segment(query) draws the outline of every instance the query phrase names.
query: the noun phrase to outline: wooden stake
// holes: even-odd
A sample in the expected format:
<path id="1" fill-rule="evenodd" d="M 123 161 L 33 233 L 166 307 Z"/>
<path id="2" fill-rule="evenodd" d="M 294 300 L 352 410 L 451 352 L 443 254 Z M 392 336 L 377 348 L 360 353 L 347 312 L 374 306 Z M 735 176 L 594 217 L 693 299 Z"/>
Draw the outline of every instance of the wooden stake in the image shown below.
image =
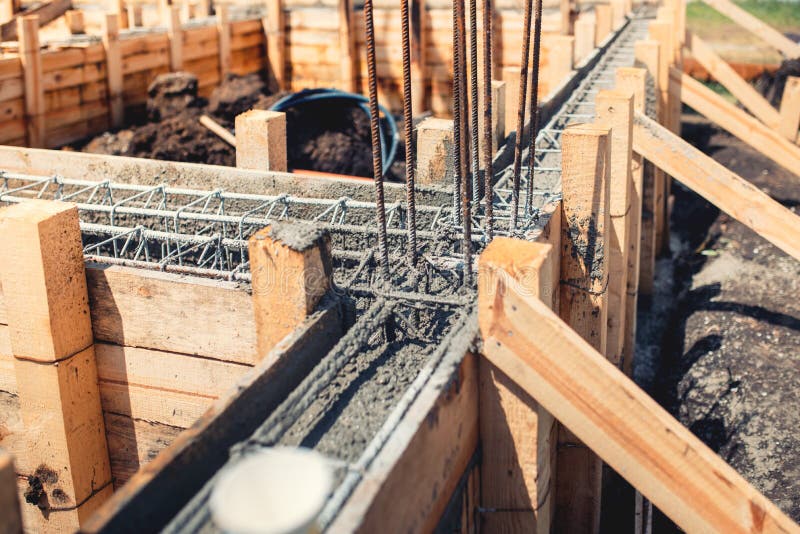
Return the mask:
<path id="1" fill-rule="evenodd" d="M 602 44 L 612 31 L 612 17 L 611 6 L 606 3 L 604 4 L 595 4 L 595 47 L 598 47 Z"/>
<path id="2" fill-rule="evenodd" d="M 235 120 L 236 166 L 240 168 L 277 171 L 283 172 L 287 171 L 286 124 L 286 113 L 263 110 L 252 110 L 237 116 Z"/>
<path id="3" fill-rule="evenodd" d="M 415 114 L 428 110 L 426 96 L 426 77 L 427 47 L 428 41 L 426 27 L 427 14 L 425 0 L 409 0 L 411 52 L 412 108 Z"/>
<path id="4" fill-rule="evenodd" d="M 681 96 L 684 103 L 769 158 L 796 175 L 800 176 L 800 148 L 778 132 L 767 127 L 745 112 L 728 102 L 693 78 L 676 70 L 671 70 L 672 79 L 680 80 L 682 88 Z"/>
<path id="5" fill-rule="evenodd" d="M 3 289 L 21 413 L 28 445 L 20 461 L 20 472 L 30 476 L 29 485 L 36 480 L 42 483 L 45 493 L 38 502 L 43 512 L 26 507 L 26 527 L 34 531 L 68 528 L 75 530 L 113 491 L 103 418 L 101 408 L 78 215 L 75 205 L 51 201 L 32 200 L 7 208 L 0 219 L 0 275 Z"/>
<path id="6" fill-rule="evenodd" d="M 800 259 L 800 218 L 791 211 L 736 174 L 728 170 L 686 142 L 642 114 L 637 114 L 634 126 L 634 150 L 660 167 L 707 200 L 794 258 Z"/>
<path id="7" fill-rule="evenodd" d="M 209 129 L 213 133 L 232 146 L 236 148 L 236 139 L 234 135 L 218 123 L 206 115 L 202 115 L 199 120 L 200 124 Z"/>
<path id="8" fill-rule="evenodd" d="M 673 51 L 674 28 L 671 22 L 659 20 L 649 22 L 649 30 L 650 38 L 659 42 L 659 56 L 657 81 L 656 85 L 659 93 L 658 116 L 658 122 L 665 125 L 674 133 L 675 119 L 673 115 L 674 107 L 674 98 L 670 98 L 670 82 L 669 71 L 674 60 Z M 654 184 L 656 195 L 654 221 L 656 234 L 655 241 L 655 247 L 656 255 L 668 249 L 669 243 L 669 227 L 668 202 L 671 179 L 665 174 L 655 177 L 662 182 Z"/>
<path id="9" fill-rule="evenodd" d="M 15 13 L 14 4 L 14 0 L 0 0 L 0 24 L 4 24 L 9 21 L 13 20 Z"/>
<path id="10" fill-rule="evenodd" d="M 771 27 L 759 19 L 728 0 L 704 0 L 704 2 L 763 40 L 780 51 L 786 58 L 793 58 L 800 57 L 800 44 L 796 43 Z"/>
<path id="11" fill-rule="evenodd" d="M 560 295 L 560 315 L 575 331 L 601 353 L 606 353 L 608 306 L 607 308 L 609 202 L 611 134 L 607 128 L 594 125 L 577 125 L 566 129 L 562 135 L 562 215 Z M 601 490 L 602 463 L 596 455 L 562 426 L 560 430 L 557 465 L 556 524 L 565 532 L 597 532 L 599 525 Z"/>
<path id="12" fill-rule="evenodd" d="M 574 31 L 572 21 L 572 5 L 571 0 L 559 0 L 560 10 L 560 33 L 563 35 L 573 35 Z"/>
<path id="13" fill-rule="evenodd" d="M 167 27 L 167 34 L 169 39 L 170 49 L 170 67 L 171 71 L 176 72 L 182 70 L 183 66 L 183 33 L 180 15 L 180 5 L 171 5 Z"/>
<path id="14" fill-rule="evenodd" d="M 416 180 L 419 185 L 448 184 L 452 183 L 453 125 L 453 120 L 430 117 L 420 122 L 417 127 L 416 141 L 417 145 Z"/>
<path id="15" fill-rule="evenodd" d="M 249 239 L 249 256 L 252 276 L 253 298 L 257 336 L 258 360 L 263 359 L 274 346 L 299 326 L 316 307 L 322 297 L 330 289 L 332 270 L 330 236 L 310 223 L 292 222 L 276 222 L 259 231 Z"/>
<path id="16" fill-rule="evenodd" d="M 636 313 L 638 297 L 640 262 L 640 248 L 642 236 L 642 210 L 644 161 L 640 154 L 632 154 L 631 167 L 632 187 L 630 201 L 631 205 L 628 230 L 630 237 L 629 242 L 628 265 L 625 311 L 625 319 L 622 369 L 627 376 L 632 376 L 635 356 L 635 345 Z M 618 68 L 616 72 L 616 88 L 634 95 L 633 110 L 644 113 L 646 104 L 646 84 L 647 70 L 638 68 Z"/>
<path id="17" fill-rule="evenodd" d="M 621 27 L 625 21 L 626 12 L 625 11 L 625 0 L 610 0 L 611 12 L 612 25 L 612 29 L 615 31 Z"/>
<path id="18" fill-rule="evenodd" d="M 18 497 L 17 482 L 17 478 L 12 457 L 8 452 L 0 449 L 0 531 L 4 534 L 22 534 L 23 530 L 22 519 L 20 511 L 20 502 Z"/>
<path id="19" fill-rule="evenodd" d="M 483 519 L 483 525 L 491 531 L 550 533 L 551 521 L 550 508 L 545 503 L 552 500 L 556 433 L 555 420 L 528 394 L 516 385 L 514 380 L 484 358 L 480 358 L 480 417 L 482 452 L 480 506 L 487 511 Z M 526 293 L 547 303 L 552 309 L 554 302 L 553 289 L 557 283 L 553 276 L 552 264 L 558 261 L 557 253 L 550 244 L 535 243 L 498 236 L 480 256 L 478 270 L 478 288 L 497 288 L 496 277 L 508 277 L 521 286 Z M 497 296 L 490 291 L 479 291 L 479 309 L 489 309 Z M 481 316 L 481 321 L 491 316 Z"/>
<path id="20" fill-rule="evenodd" d="M 216 21 L 218 33 L 220 76 L 222 80 L 230 70 L 231 59 L 230 32 L 230 27 L 228 15 L 228 4 L 216 4 Z"/>
<path id="21" fill-rule="evenodd" d="M 28 146 L 32 148 L 43 148 L 45 144 L 45 107 L 42 65 L 38 32 L 39 24 L 39 19 L 38 15 L 18 17 L 17 24 L 19 39 L 19 55 L 23 73 L 26 122 Z"/>
<path id="22" fill-rule="evenodd" d="M 338 0 L 339 34 L 340 59 L 341 69 L 341 87 L 346 91 L 353 92 L 357 92 L 357 63 L 356 38 L 353 29 L 353 12 L 352 5 L 350 0 Z"/>
<path id="23" fill-rule="evenodd" d="M 111 11 L 117 13 L 118 21 L 118 25 L 119 29 L 129 29 L 129 23 L 127 10 L 125 4 L 125 0 L 114 0 L 116 5 L 113 5 Z"/>
<path id="24" fill-rule="evenodd" d="M 74 9 L 66 12 L 64 16 L 71 35 L 84 34 L 85 32 L 84 14 L 82 10 Z"/>
<path id="25" fill-rule="evenodd" d="M 546 304 L 498 276 L 494 287 L 478 287 L 495 295 L 493 299 L 479 299 L 479 320 L 485 356 L 578 436 L 686 532 L 738 533 L 763 532 L 797 532 L 800 528 L 771 502 L 746 482 L 739 474 L 616 368 L 549 309 Z M 562 523 L 555 523 L 562 532 L 597 532 L 597 528 L 571 529 Z"/>
<path id="26" fill-rule="evenodd" d="M 137 4 L 129 3 L 127 7 L 128 17 L 129 22 L 131 28 L 143 26 L 142 12 L 142 8 L 141 4 L 135 3 Z"/>
<path id="27" fill-rule="evenodd" d="M 492 92 L 492 121 L 493 143 L 493 153 L 497 152 L 498 148 L 505 139 L 506 82 L 497 80 L 492 80 L 491 84 Z"/>
<path id="28" fill-rule="evenodd" d="M 575 24 L 575 50 L 574 63 L 577 65 L 587 57 L 595 48 L 595 34 L 596 26 L 594 20 L 588 17 L 584 11 L 578 18 Z"/>
<path id="29" fill-rule="evenodd" d="M 103 38 L 103 43 L 106 54 L 107 78 L 110 118 L 112 128 L 119 128 L 123 126 L 124 122 L 123 78 L 121 52 L 119 41 L 119 35 L 118 18 L 116 14 L 106 14 Z"/>
<path id="30" fill-rule="evenodd" d="M 551 35 L 548 41 L 550 45 L 547 69 L 548 90 L 551 91 L 557 87 L 572 73 L 574 56 L 575 42 L 575 36 L 555 35 Z"/>
<path id="31" fill-rule="evenodd" d="M 267 16 L 261 20 L 266 35 L 267 45 L 268 77 L 271 86 L 277 91 L 288 89 L 285 74 L 286 61 L 285 42 L 285 24 L 283 2 L 282 0 L 267 0 Z"/>
<path id="32" fill-rule="evenodd" d="M 797 135 L 800 128 L 800 77 L 788 76 L 786 81 L 780 107 L 780 123 L 779 130 L 782 135 L 790 140 L 800 144 L 800 136 Z"/>
<path id="33" fill-rule="evenodd" d="M 621 368 L 626 355 L 623 352 L 625 337 L 626 311 L 628 278 L 628 264 L 631 240 L 630 225 L 633 188 L 631 169 L 632 151 L 633 93 L 620 90 L 601 90 L 596 97 L 596 121 L 611 130 L 611 151 L 609 213 L 611 226 L 606 243 L 608 274 L 608 294 L 607 298 L 608 318 L 608 336 L 606 356 L 611 362 Z"/>

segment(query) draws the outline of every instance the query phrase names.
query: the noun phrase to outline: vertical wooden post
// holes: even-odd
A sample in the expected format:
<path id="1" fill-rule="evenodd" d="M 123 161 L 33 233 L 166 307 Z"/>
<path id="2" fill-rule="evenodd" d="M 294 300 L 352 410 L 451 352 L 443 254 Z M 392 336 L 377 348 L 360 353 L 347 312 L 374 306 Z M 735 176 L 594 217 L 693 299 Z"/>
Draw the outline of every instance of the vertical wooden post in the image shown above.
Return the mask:
<path id="1" fill-rule="evenodd" d="M 28 146 L 34 148 L 43 148 L 45 144 L 45 107 L 42 64 L 38 32 L 39 24 L 39 15 L 34 15 L 20 17 L 17 22 L 19 45 L 19 54 L 23 72 L 26 123 Z"/>
<path id="2" fill-rule="evenodd" d="M 143 26 L 142 13 L 142 5 L 137 3 L 129 3 L 127 7 L 128 16 L 129 22 L 131 28 Z"/>
<path id="3" fill-rule="evenodd" d="M 116 13 L 118 18 L 118 29 L 129 29 L 129 22 L 128 15 L 125 3 L 125 0 L 113 0 L 115 2 L 110 11 Z"/>
<path id="4" fill-rule="evenodd" d="M 577 65 L 589 55 L 595 47 L 595 21 L 590 18 L 584 13 L 579 16 L 575 24 L 575 48 L 574 63 Z"/>
<path id="5" fill-rule="evenodd" d="M 608 324 L 606 357 L 620 369 L 624 360 L 623 348 L 625 338 L 626 296 L 628 281 L 628 257 L 631 238 L 629 229 L 631 213 L 632 179 L 631 169 L 633 113 L 633 93 L 617 90 L 601 90 L 596 97 L 596 115 L 598 123 L 611 129 L 611 156 L 609 209 L 611 226 L 605 242 L 606 248 L 609 281 L 607 294 Z"/>
<path id="6" fill-rule="evenodd" d="M 119 128 L 123 126 L 124 122 L 123 79 L 121 52 L 119 40 L 118 18 L 116 14 L 106 14 L 103 36 L 103 43 L 106 55 L 106 66 L 110 119 L 112 128 Z"/>
<path id="7" fill-rule="evenodd" d="M 15 13 L 13 0 L 0 0 L 0 24 L 3 24 L 9 21 L 13 20 Z"/>
<path id="8" fill-rule="evenodd" d="M 240 168 L 285 172 L 287 168 L 286 127 L 286 113 L 264 110 L 251 110 L 236 116 L 235 121 L 236 149 L 236 166 Z"/>
<path id="9" fill-rule="evenodd" d="M 562 181 L 563 185 L 560 286 L 560 317 L 597 350 L 605 355 L 607 340 L 607 293 L 608 275 L 607 266 L 608 250 L 610 162 L 611 136 L 607 128 L 588 124 L 568 127 L 562 135 Z M 562 426 L 559 432 L 557 468 L 556 523 L 563 532 L 597 532 L 599 527 L 602 469 L 602 461 L 570 432 Z"/>
<path id="10" fill-rule="evenodd" d="M 800 138 L 798 138 L 798 131 L 800 128 L 800 77 L 788 76 L 786 81 L 780 107 L 780 123 L 779 132 L 784 136 L 793 142 L 800 144 Z"/>
<path id="11" fill-rule="evenodd" d="M 228 4 L 220 3 L 216 5 L 216 21 L 218 33 L 219 53 L 220 79 L 224 79 L 226 75 L 230 70 L 231 57 L 230 34 L 230 27 L 228 13 Z"/>
<path id="12" fill-rule="evenodd" d="M 285 25 L 283 0 L 266 0 L 267 14 L 262 20 L 262 24 L 266 37 L 267 46 L 268 82 L 271 88 L 278 91 L 287 89 L 286 79 L 285 44 Z"/>
<path id="13" fill-rule="evenodd" d="M 548 55 L 547 78 L 548 81 L 547 90 L 549 92 L 556 88 L 571 72 L 573 68 L 575 41 L 575 36 L 555 35 L 551 35 L 549 38 L 550 49 Z"/>
<path id="14" fill-rule="evenodd" d="M 454 143 L 453 120 L 429 117 L 418 124 L 416 128 L 417 157 L 416 168 L 416 182 L 421 185 L 442 184 L 452 184 L 452 158 Z"/>
<path id="15" fill-rule="evenodd" d="M 611 12 L 612 26 L 612 30 L 616 30 L 620 28 L 624 23 L 626 14 L 625 9 L 625 0 L 610 0 Z"/>
<path id="16" fill-rule="evenodd" d="M 571 0 L 559 0 L 560 10 L 560 33 L 563 35 L 573 35 L 574 33 L 572 18 L 572 4 Z"/>
<path id="17" fill-rule="evenodd" d="M 628 230 L 630 234 L 628 261 L 628 272 L 625 311 L 625 320 L 622 369 L 628 376 L 632 377 L 635 353 L 636 312 L 639 283 L 640 259 L 640 247 L 642 231 L 643 168 L 643 157 L 633 152 L 631 167 L 632 188 L 631 193 L 631 205 Z M 633 106 L 634 112 L 645 113 L 646 99 L 646 70 L 638 68 L 618 68 L 616 72 L 616 88 L 634 95 Z"/>
<path id="18" fill-rule="evenodd" d="M 22 518 L 20 511 L 20 504 L 18 496 L 17 478 L 12 457 L 8 452 L 0 449 L 0 533 L 7 534 L 22 534 L 23 530 Z"/>
<path id="19" fill-rule="evenodd" d="M 170 16 L 167 22 L 167 31 L 170 47 L 170 70 L 174 72 L 182 70 L 183 66 L 183 36 L 182 25 L 180 15 L 180 6 L 176 5 L 172 5 L 170 9 Z"/>
<path id="20" fill-rule="evenodd" d="M 343 90 L 351 92 L 357 92 L 356 41 L 353 25 L 353 12 L 351 0 L 338 0 L 339 34 L 340 57 L 341 67 L 341 86 Z"/>
<path id="21" fill-rule="evenodd" d="M 551 507 L 545 503 L 552 500 L 553 473 L 552 468 L 556 443 L 556 426 L 554 418 L 507 375 L 482 356 L 479 362 L 480 374 L 480 427 L 482 448 L 480 505 L 483 510 L 481 525 L 488 532 L 523 532 L 549 534 L 552 522 Z M 527 295 L 539 298 L 552 309 L 554 304 L 553 288 L 557 286 L 552 264 L 558 261 L 552 245 L 499 237 L 480 256 L 478 269 L 479 305 L 480 309 L 490 309 L 495 296 L 491 290 L 496 287 L 496 277 L 512 277 L 516 283 L 521 284 Z"/>
<path id="22" fill-rule="evenodd" d="M 249 258 L 252 276 L 253 304 L 257 334 L 258 359 L 263 359 L 274 346 L 306 319 L 330 287 L 332 271 L 330 235 L 311 223 L 293 222 L 275 222 L 251 236 L 249 243 Z"/>
<path id="23" fill-rule="evenodd" d="M 28 529 L 35 531 L 75 531 L 112 492 L 112 481 L 99 392 L 91 321 L 77 208 L 72 204 L 52 201 L 32 200 L 5 209 L 0 218 L 0 278 L 3 288 L 21 412 L 27 445 L 20 459 L 20 472 L 28 476 L 29 490 L 42 485 L 42 493 L 34 489 L 39 509 L 26 505 L 24 512 Z"/>
<path id="24" fill-rule="evenodd" d="M 603 3 L 601 4 L 595 4 L 595 47 L 600 46 L 612 31 L 612 13 L 610 4 Z"/>
<path id="25" fill-rule="evenodd" d="M 492 80 L 491 84 L 492 90 L 492 102 L 493 106 L 492 121 L 493 143 L 493 153 L 496 153 L 500 145 L 505 138 L 505 130 L 506 96 L 506 82 L 498 80 Z"/>
<path id="26" fill-rule="evenodd" d="M 428 109 L 426 99 L 426 70 L 427 46 L 426 23 L 427 14 L 425 0 L 409 0 L 411 50 L 412 108 L 416 114 Z"/>
<path id="27" fill-rule="evenodd" d="M 71 35 L 84 34 L 85 32 L 84 14 L 82 10 L 76 9 L 65 11 L 65 20 Z"/>
<path id="28" fill-rule="evenodd" d="M 643 161 L 642 217 L 642 226 L 640 246 L 639 294 L 648 296 L 652 294 L 655 274 L 656 239 L 656 215 L 659 206 L 663 206 L 664 175 L 663 171 L 654 167 L 650 162 Z M 660 68 L 660 45 L 656 40 L 637 41 L 634 46 L 635 52 L 636 64 L 646 69 L 654 81 L 656 94 L 656 115 L 660 105 L 658 83 L 658 75 Z"/>

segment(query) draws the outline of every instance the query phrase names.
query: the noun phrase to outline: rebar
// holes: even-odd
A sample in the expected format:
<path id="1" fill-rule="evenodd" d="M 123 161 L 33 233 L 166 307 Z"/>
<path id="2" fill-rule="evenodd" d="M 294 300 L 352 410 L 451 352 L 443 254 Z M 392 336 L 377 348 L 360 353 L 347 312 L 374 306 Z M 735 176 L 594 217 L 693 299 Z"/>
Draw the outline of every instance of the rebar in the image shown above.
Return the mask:
<path id="1" fill-rule="evenodd" d="M 462 59 L 460 47 L 459 27 L 464 28 L 463 13 L 463 2 L 459 20 L 459 0 L 454 0 L 452 15 L 453 37 L 453 123 L 454 133 L 453 168 L 453 220 L 455 225 L 460 225 L 462 218 L 460 210 L 459 194 L 461 190 L 462 174 L 462 152 L 460 148 L 462 136 L 461 131 L 461 102 L 462 96 L 460 84 L 461 63 Z"/>
<path id="2" fill-rule="evenodd" d="M 534 175 L 536 144 L 536 139 L 538 135 L 539 127 L 539 113 L 538 96 L 539 74 L 539 63 L 541 44 L 542 6 L 542 0 L 535 0 L 534 43 L 531 88 L 532 92 L 530 104 L 531 127 L 528 159 L 529 180 L 528 178 L 525 212 L 529 217 L 532 213 L 532 203 L 534 184 Z"/>
<path id="3" fill-rule="evenodd" d="M 493 212 L 494 197 L 493 192 L 493 167 L 492 160 L 493 156 L 492 129 L 492 70 L 493 65 L 492 52 L 492 21 L 493 13 L 492 0 L 485 0 L 483 14 L 484 36 L 484 122 L 483 148 L 484 162 L 485 217 L 484 230 L 488 242 L 492 240 L 494 227 Z"/>
<path id="4" fill-rule="evenodd" d="M 412 267 L 416 265 L 417 255 L 417 233 L 415 190 L 415 158 L 413 138 L 411 68 L 410 35 L 409 25 L 410 26 L 408 0 L 400 0 L 402 52 L 403 74 L 403 112 L 405 143 L 406 186 L 408 244 L 407 253 L 409 263 Z"/>
<path id="5" fill-rule="evenodd" d="M 523 43 L 520 72 L 519 95 L 517 111 L 517 116 L 513 170 L 512 209 L 510 227 L 512 231 L 516 229 L 519 209 L 520 178 L 524 135 L 524 123 L 526 107 L 530 47 L 531 15 L 533 0 L 525 0 L 523 27 Z"/>
<path id="6" fill-rule="evenodd" d="M 464 283 L 471 284 L 472 255 L 471 230 L 472 215 L 470 198 L 472 185 L 468 178 L 467 134 L 465 93 L 466 87 L 466 46 L 465 9 L 464 0 L 454 0 L 454 131 L 454 162 L 461 177 L 459 181 L 459 189 L 454 190 L 454 197 L 458 197 L 460 192 L 461 204 L 461 211 L 460 216 L 462 225 L 463 239 L 462 244 L 464 259 Z"/>
<path id="7" fill-rule="evenodd" d="M 378 257 L 383 278 L 389 280 L 389 262 L 387 240 L 387 229 L 383 182 L 382 157 L 380 139 L 380 121 L 377 92 L 377 80 L 373 4 L 373 0 L 365 0 L 364 7 L 369 98 L 371 140 L 373 160 L 373 173 L 375 186 L 376 206 L 378 226 Z"/>
<path id="8" fill-rule="evenodd" d="M 479 127 L 479 91 L 478 68 L 477 0 L 469 0 L 470 52 L 470 90 L 471 100 L 470 105 L 471 127 L 471 156 L 472 163 L 471 167 L 472 179 L 472 200 L 480 199 L 480 180 Z"/>

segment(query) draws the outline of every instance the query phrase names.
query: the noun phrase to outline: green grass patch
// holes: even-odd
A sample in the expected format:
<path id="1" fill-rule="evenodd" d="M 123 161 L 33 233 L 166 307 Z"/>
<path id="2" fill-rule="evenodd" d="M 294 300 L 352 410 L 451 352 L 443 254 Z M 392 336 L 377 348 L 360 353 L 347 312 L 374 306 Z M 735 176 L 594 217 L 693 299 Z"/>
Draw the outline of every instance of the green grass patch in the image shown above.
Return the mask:
<path id="1" fill-rule="evenodd" d="M 781 2 L 774 0 L 745 0 L 734 2 L 746 11 L 779 30 L 784 31 L 800 31 L 800 7 L 797 3 L 787 2 Z M 687 4 L 687 23 L 696 28 L 700 27 L 719 26 L 735 23 L 702 1 L 695 1 Z"/>

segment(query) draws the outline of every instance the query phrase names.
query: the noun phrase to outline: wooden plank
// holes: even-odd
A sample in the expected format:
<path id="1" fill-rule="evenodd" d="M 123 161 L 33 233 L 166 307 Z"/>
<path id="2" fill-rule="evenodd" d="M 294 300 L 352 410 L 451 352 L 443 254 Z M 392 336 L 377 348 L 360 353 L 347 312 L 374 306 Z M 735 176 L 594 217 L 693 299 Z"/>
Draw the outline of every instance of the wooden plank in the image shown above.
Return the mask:
<path id="1" fill-rule="evenodd" d="M 223 79 L 230 69 L 230 59 L 231 55 L 230 40 L 230 25 L 228 15 L 228 8 L 227 4 L 219 4 L 215 6 L 216 12 L 216 22 L 218 37 L 220 75 Z"/>
<path id="2" fill-rule="evenodd" d="M 779 129 L 781 120 L 778 112 L 756 89 L 740 76 L 714 51 L 712 47 L 696 35 L 690 32 L 686 36 L 686 43 L 693 56 L 711 75 L 718 82 L 724 87 L 747 109 L 758 119 L 771 129 Z M 790 138 L 793 141 L 797 134 L 796 130 Z"/>
<path id="3" fill-rule="evenodd" d="M 11 41 L 18 40 L 21 30 L 16 23 L 23 18 L 29 16 L 38 16 L 37 28 L 45 25 L 58 18 L 71 8 L 72 4 L 71 0 L 49 0 L 29 8 L 22 12 L 17 14 L 15 18 L 5 23 L 0 26 L 0 41 Z"/>
<path id="4" fill-rule="evenodd" d="M 790 76 L 786 79 L 780 107 L 780 119 L 779 132 L 788 139 L 800 144 L 800 135 L 798 135 L 798 129 L 800 129 L 800 77 Z"/>
<path id="5" fill-rule="evenodd" d="M 800 259 L 800 218 L 791 211 L 736 174 L 728 170 L 692 146 L 642 114 L 637 113 L 634 126 L 634 150 L 661 168 L 713 204 L 794 258 Z"/>
<path id="6" fill-rule="evenodd" d="M 632 151 L 633 93 L 617 90 L 601 90 L 596 97 L 596 121 L 611 130 L 611 148 L 609 214 L 610 229 L 606 243 L 608 278 L 607 296 L 608 318 L 607 344 L 606 357 L 621 369 L 626 356 L 624 352 L 628 277 L 628 263 L 632 238 L 630 231 L 630 224 L 633 189 L 633 179 L 631 169 Z"/>
<path id="7" fill-rule="evenodd" d="M 20 502 L 18 496 L 16 474 L 13 459 L 7 451 L 0 449 L 0 532 L 7 534 L 21 534 L 23 531 L 22 519 L 20 509 Z"/>
<path id="8" fill-rule="evenodd" d="M 42 79 L 45 91 L 51 91 L 85 84 L 102 80 L 106 78 L 106 67 L 105 62 L 99 64 L 98 63 L 86 64 L 82 66 L 70 68 L 59 71 L 54 71 L 44 74 Z"/>
<path id="9" fill-rule="evenodd" d="M 255 360 L 255 328 L 250 295 L 235 284 L 132 268 L 88 264 L 86 271 L 94 336 L 97 340 L 122 345 L 190 354 L 251 365 Z"/>
<path id="10" fill-rule="evenodd" d="M 45 134 L 44 115 L 44 93 L 45 83 L 43 79 L 41 53 L 38 34 L 39 20 L 37 15 L 30 15 L 17 19 L 19 27 L 19 55 L 23 72 L 28 145 L 35 148 L 43 147 Z"/>
<path id="11" fill-rule="evenodd" d="M 232 34 L 231 41 L 231 48 L 233 52 L 240 50 L 256 47 L 263 47 L 265 44 L 265 37 L 263 31 L 259 30 L 260 31 L 244 34 Z"/>
<path id="12" fill-rule="evenodd" d="M 753 532 L 800 532 L 800 528 L 750 485 L 718 456 L 676 420 L 539 300 L 527 294 L 508 280 L 498 277 L 493 284 L 478 284 L 497 297 L 483 301 L 492 304 L 478 309 L 486 356 L 577 435 L 686 532 L 748 533 Z"/>
<path id="13" fill-rule="evenodd" d="M 103 116 L 107 114 L 109 109 L 107 103 L 103 100 L 96 100 L 91 102 L 80 102 L 74 107 L 62 108 L 45 114 L 45 122 L 49 138 L 54 131 L 62 127 L 77 123 L 85 123 L 95 118 Z"/>
<path id="14" fill-rule="evenodd" d="M 125 38 L 120 40 L 120 53 L 124 57 L 135 54 L 141 54 L 153 52 L 165 52 L 169 47 L 169 41 L 166 33 L 150 33 L 152 34 L 139 35 L 132 37 Z M 187 39 L 192 30 L 187 30 L 184 34 L 184 39 Z"/>
<path id="15" fill-rule="evenodd" d="M 104 412 L 127 416 L 135 419 L 155 422 L 179 428 L 186 428 L 190 426 L 202 416 L 215 399 L 207 396 L 203 397 L 174 391 L 162 390 L 136 385 L 107 382 L 101 380 L 98 384 L 102 408 Z"/>
<path id="16" fill-rule="evenodd" d="M 97 377 L 77 207 L 67 203 L 31 200 L 5 209 L 0 220 L 0 276 L 3 284 L 21 415 L 25 426 L 27 446 L 20 460 L 20 472 L 30 475 L 44 471 L 55 472 L 53 476 L 38 475 L 47 493 L 45 508 L 58 508 L 58 514 L 81 524 L 101 501 L 88 502 L 93 495 L 101 494 L 100 501 L 111 493 L 111 475 L 97 383 Z M 41 531 L 50 527 L 49 514 L 41 514 L 28 528 Z"/>
<path id="17" fill-rule="evenodd" d="M 6 101 L 21 98 L 19 97 L 24 97 L 24 81 L 21 76 L 18 78 L 9 78 L 0 80 L 0 101 Z"/>
<path id="18" fill-rule="evenodd" d="M 550 533 L 551 528 L 551 507 L 554 482 L 554 460 L 556 452 L 557 431 L 555 419 L 509 377 L 485 358 L 480 358 L 480 426 L 482 450 L 480 505 L 484 516 L 490 516 L 493 531 Z M 492 242 L 496 244 L 479 257 L 479 279 L 483 280 L 502 275 L 512 276 L 534 296 L 542 299 L 553 309 L 554 304 L 558 257 L 550 244 L 544 246 L 515 239 L 499 237 Z M 494 298 L 491 294 L 478 294 L 481 299 Z M 560 235 L 560 229 L 555 229 L 554 235 Z"/>
<path id="19" fill-rule="evenodd" d="M 760 38 L 775 48 L 788 58 L 793 58 L 800 57 L 800 44 L 793 41 L 771 27 L 759 19 L 728 0 L 702 0 L 706 3 L 744 28 Z"/>
<path id="20" fill-rule="evenodd" d="M 667 20 L 656 20 L 649 23 L 648 28 L 651 39 L 656 40 L 659 44 L 658 74 L 656 78 L 656 83 L 658 100 L 657 111 L 658 121 L 673 130 L 675 122 L 673 115 L 673 98 L 671 100 L 669 71 L 674 60 L 673 50 L 675 37 L 673 24 Z M 657 174 L 654 186 L 656 197 L 654 217 L 655 233 L 655 253 L 659 254 L 669 247 L 669 228 L 668 207 L 671 178 L 663 174 Z"/>
<path id="21" fill-rule="evenodd" d="M 125 57 L 122 62 L 122 70 L 125 77 L 135 73 L 144 72 L 147 78 L 152 78 L 153 74 L 146 71 L 161 69 L 169 73 L 170 59 L 170 51 L 160 51 L 143 54 L 136 54 Z"/>
<path id="22" fill-rule="evenodd" d="M 76 67 L 81 66 L 87 63 L 102 61 L 105 59 L 105 53 L 103 45 L 99 43 L 85 47 L 64 49 L 45 51 L 42 52 L 42 65 L 43 73 L 60 70 L 71 67 Z"/>
<path id="23" fill-rule="evenodd" d="M 264 360 L 248 373 L 223 397 L 214 402 L 211 408 L 189 429 L 183 432 L 151 462 L 144 466 L 81 528 L 87 533 L 107 532 L 138 533 L 144 529 L 152 531 L 160 530 L 228 460 L 230 447 L 248 437 L 263 421 L 265 416 L 277 407 L 342 335 L 343 325 L 338 303 L 333 303 L 312 315 L 292 336 L 288 337 Z"/>
<path id="24" fill-rule="evenodd" d="M 607 303 L 609 227 L 610 159 L 611 140 L 608 128 L 587 124 L 567 128 L 562 135 L 562 185 L 563 183 L 560 288 L 560 315 L 576 332 L 602 353 L 606 353 L 608 308 Z M 562 427 L 560 431 L 557 465 L 556 524 L 566 532 L 596 532 L 599 527 L 602 463 L 593 452 Z"/>
<path id="25" fill-rule="evenodd" d="M 670 75 L 676 80 L 680 80 L 681 86 L 681 98 L 684 103 L 762 154 L 796 175 L 800 176 L 800 147 L 790 142 L 779 133 L 767 127 L 734 105 L 726 101 L 721 97 L 689 76 L 673 69 Z"/>

